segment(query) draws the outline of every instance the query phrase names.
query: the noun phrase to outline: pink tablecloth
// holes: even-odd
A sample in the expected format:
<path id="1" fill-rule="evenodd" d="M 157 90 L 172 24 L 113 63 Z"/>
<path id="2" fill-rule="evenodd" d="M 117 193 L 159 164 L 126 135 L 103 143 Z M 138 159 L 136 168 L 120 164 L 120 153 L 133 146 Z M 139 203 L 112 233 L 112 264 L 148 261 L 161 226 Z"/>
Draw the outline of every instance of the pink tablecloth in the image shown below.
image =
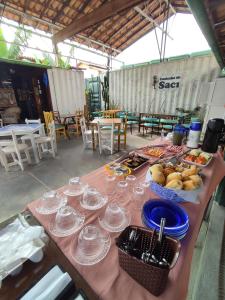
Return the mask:
<path id="1" fill-rule="evenodd" d="M 91 267 L 81 266 L 75 263 L 71 255 L 73 241 L 77 238 L 77 234 L 64 238 L 57 238 L 50 235 L 55 241 L 70 261 L 72 265 L 76 268 L 100 298 L 108 300 L 123 299 L 123 300 L 152 299 L 181 300 L 186 298 L 192 257 L 195 244 L 203 217 L 204 212 L 208 202 L 216 187 L 220 181 L 225 175 L 225 165 L 221 155 L 218 152 L 208 167 L 204 169 L 205 179 L 203 192 L 199 195 L 200 199 L 200 204 L 196 204 L 186 203 L 182 205 L 188 213 L 190 218 L 190 228 L 186 237 L 181 243 L 182 244 L 180 256 L 176 265 L 170 272 L 167 286 L 165 292 L 158 297 L 152 295 L 135 281 L 124 271 L 119 267 L 117 250 L 114 239 L 116 234 L 111 234 L 112 244 L 109 253 L 103 261 Z M 82 180 L 90 185 L 95 187 L 100 191 L 104 191 L 104 170 L 101 168 L 83 177 Z M 78 201 L 71 198 L 69 204 L 85 214 L 86 218 L 85 224 L 98 224 L 98 216 L 102 210 L 95 212 L 86 211 L 81 208 Z M 53 220 L 54 216 L 44 216 L 37 213 L 35 209 L 37 202 L 35 201 L 27 206 L 33 214 L 45 228 L 48 233 L 49 222 Z M 127 207 L 133 215 L 132 224 L 142 225 L 140 212 L 135 210 L 131 200 L 127 205 Z M 144 179 L 147 168 L 140 170 L 138 176 L 138 180 Z M 148 195 L 146 195 L 146 200 L 150 198 L 157 198 L 150 190 Z"/>

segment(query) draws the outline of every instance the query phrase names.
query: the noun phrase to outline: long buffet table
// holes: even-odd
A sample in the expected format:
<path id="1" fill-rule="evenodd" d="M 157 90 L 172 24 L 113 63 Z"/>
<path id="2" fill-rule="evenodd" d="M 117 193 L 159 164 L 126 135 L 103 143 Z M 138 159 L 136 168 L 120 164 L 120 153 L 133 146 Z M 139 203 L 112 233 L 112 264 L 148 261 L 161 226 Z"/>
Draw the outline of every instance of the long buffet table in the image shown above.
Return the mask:
<path id="1" fill-rule="evenodd" d="M 86 283 L 87 287 L 92 289 L 97 296 L 101 299 L 111 300 L 120 299 L 126 300 L 151 299 L 181 300 L 186 298 L 188 286 L 191 262 L 195 244 L 202 221 L 204 212 L 211 197 L 221 179 L 225 176 L 225 164 L 220 153 L 216 153 L 213 159 L 203 172 L 204 176 L 204 186 L 199 196 L 200 204 L 186 203 L 180 204 L 185 208 L 189 215 L 190 221 L 190 227 L 186 236 L 181 242 L 181 252 L 176 265 L 170 272 L 167 286 L 163 294 L 158 297 L 152 295 L 135 281 L 124 271 L 119 266 L 117 249 L 115 245 L 115 234 L 111 234 L 111 247 L 109 252 L 103 261 L 93 266 L 82 266 L 76 263 L 73 259 L 71 253 L 73 241 L 77 238 L 78 234 L 63 238 L 58 238 L 51 235 L 48 228 L 51 221 L 53 220 L 54 216 L 44 216 L 37 213 L 35 209 L 37 201 L 31 202 L 27 207 L 33 215 L 44 227 L 51 238 L 57 244 L 59 248 L 82 278 Z M 96 188 L 101 192 L 104 188 L 104 167 L 102 167 L 82 177 L 82 181 Z M 82 209 L 77 200 L 72 197 L 68 199 L 68 203 L 75 208 L 84 213 L 86 218 L 85 225 L 90 224 L 98 224 L 98 217 L 102 210 L 94 211 L 89 211 Z M 135 210 L 134 203 L 130 200 L 126 207 L 131 211 L 132 219 L 131 223 L 137 225 L 142 225 L 140 211 Z M 145 167 L 136 174 L 138 180 L 143 180 L 147 171 L 148 167 Z M 145 200 L 158 198 L 150 189 Z M 60 191 L 64 190 L 63 186 Z"/>

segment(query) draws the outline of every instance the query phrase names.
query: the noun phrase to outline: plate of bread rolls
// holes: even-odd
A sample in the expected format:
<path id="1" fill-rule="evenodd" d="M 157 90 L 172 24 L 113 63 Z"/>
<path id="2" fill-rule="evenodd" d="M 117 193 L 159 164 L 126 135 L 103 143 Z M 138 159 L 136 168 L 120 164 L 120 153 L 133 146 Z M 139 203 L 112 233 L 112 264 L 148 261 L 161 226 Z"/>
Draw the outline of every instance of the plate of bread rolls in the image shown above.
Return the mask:
<path id="1" fill-rule="evenodd" d="M 201 176 L 199 174 L 200 169 L 195 165 L 191 165 L 184 163 L 174 164 L 168 163 L 160 164 L 155 164 L 150 167 L 146 175 L 147 180 L 150 180 L 151 184 L 150 185 L 151 189 L 160 197 L 172 200 L 176 202 L 188 201 L 193 202 L 197 202 L 197 196 L 201 189 L 203 184 Z"/>

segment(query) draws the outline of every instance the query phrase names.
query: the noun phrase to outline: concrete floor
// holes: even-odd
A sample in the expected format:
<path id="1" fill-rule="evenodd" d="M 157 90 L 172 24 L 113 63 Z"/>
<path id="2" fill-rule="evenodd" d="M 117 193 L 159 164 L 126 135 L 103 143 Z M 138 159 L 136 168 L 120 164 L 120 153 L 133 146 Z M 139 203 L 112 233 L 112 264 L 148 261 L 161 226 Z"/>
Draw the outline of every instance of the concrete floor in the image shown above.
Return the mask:
<path id="1" fill-rule="evenodd" d="M 12 168 L 7 173 L 0 165 L 0 222 L 19 212 L 25 208 L 26 204 L 39 197 L 46 191 L 50 189 L 56 189 L 66 184 L 71 177 L 77 176 L 81 176 L 103 165 L 108 162 L 117 158 L 122 155 L 125 150 L 123 150 L 111 156 L 106 153 L 100 156 L 98 150 L 94 151 L 90 150 L 84 150 L 83 145 L 82 138 L 78 137 L 70 140 L 61 140 L 58 144 L 58 154 L 54 160 L 51 155 L 45 156 L 43 160 L 37 165 L 25 165 L 25 171 L 23 172 L 16 166 Z M 149 139 L 144 139 L 135 135 L 128 135 L 127 146 L 126 151 L 146 145 Z"/>

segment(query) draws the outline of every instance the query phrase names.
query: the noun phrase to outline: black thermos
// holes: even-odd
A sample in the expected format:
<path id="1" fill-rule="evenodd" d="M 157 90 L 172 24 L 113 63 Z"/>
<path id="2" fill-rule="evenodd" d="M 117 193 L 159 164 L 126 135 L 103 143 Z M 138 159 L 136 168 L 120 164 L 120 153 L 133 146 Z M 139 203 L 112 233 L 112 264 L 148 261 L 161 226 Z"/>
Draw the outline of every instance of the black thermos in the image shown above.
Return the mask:
<path id="1" fill-rule="evenodd" d="M 207 127 L 204 138 L 203 143 L 201 149 L 206 152 L 213 153 L 217 152 L 218 147 L 219 143 L 224 127 L 224 121 L 223 119 L 215 118 L 214 119 L 210 119 L 208 122 Z"/>

